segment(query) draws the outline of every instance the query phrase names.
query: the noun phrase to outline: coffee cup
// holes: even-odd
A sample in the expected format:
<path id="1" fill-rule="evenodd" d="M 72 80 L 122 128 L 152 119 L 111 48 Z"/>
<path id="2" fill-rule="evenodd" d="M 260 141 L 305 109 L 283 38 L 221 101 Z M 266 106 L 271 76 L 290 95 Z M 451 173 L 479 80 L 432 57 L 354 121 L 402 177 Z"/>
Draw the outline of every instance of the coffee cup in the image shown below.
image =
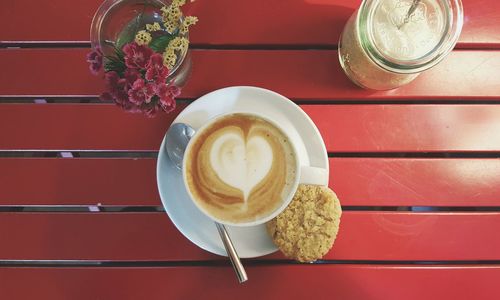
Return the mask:
<path id="1" fill-rule="evenodd" d="M 290 138 L 286 131 L 273 121 L 259 114 L 244 112 L 234 112 L 215 117 L 199 128 L 188 144 L 184 155 L 182 172 L 184 184 L 192 201 L 206 216 L 219 223 L 235 226 L 254 226 L 267 222 L 276 216 L 288 206 L 300 184 L 328 185 L 328 170 L 321 168 L 301 165 L 295 145 L 301 142 Z"/>

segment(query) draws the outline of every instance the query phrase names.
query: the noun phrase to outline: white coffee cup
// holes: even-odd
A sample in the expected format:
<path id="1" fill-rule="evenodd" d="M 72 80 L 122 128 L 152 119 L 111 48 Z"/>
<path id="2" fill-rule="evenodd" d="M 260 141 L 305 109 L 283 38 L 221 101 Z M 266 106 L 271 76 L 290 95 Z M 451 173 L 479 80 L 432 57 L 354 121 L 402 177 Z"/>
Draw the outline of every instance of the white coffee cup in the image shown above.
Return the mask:
<path id="1" fill-rule="evenodd" d="M 328 171 L 323 168 L 301 165 L 297 151 L 296 143 L 300 143 L 301 141 L 293 140 L 282 127 L 263 115 L 250 112 L 233 112 L 217 116 L 211 119 L 200 128 L 197 131 L 188 144 L 184 156 L 182 172 L 184 184 L 190 198 L 198 209 L 208 217 L 213 220 L 219 223 L 232 226 L 253 226 L 265 223 L 271 220 L 284 210 L 291 202 L 299 184 L 321 185 L 326 186 L 328 183 Z M 223 118 L 234 114 L 243 114 L 255 117 L 268 122 L 275 127 L 280 130 L 290 143 L 291 148 L 294 153 L 295 173 L 295 177 L 288 194 L 282 200 L 282 204 L 276 209 L 270 213 L 250 222 L 230 222 L 219 219 L 208 212 L 205 208 L 200 205 L 193 194 L 187 182 L 187 171 L 186 163 L 190 154 L 192 146 L 207 128 L 210 128 L 212 124 Z"/>

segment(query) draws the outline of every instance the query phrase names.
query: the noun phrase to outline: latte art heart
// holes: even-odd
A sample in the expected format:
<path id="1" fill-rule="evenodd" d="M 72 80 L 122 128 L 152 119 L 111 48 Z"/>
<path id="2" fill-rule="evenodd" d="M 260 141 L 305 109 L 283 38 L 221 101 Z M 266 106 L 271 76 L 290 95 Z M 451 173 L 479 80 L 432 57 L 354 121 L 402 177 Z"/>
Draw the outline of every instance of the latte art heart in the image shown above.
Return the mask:
<path id="1" fill-rule="evenodd" d="M 193 199 L 207 213 L 219 220 L 235 223 L 243 223 L 252 221 L 269 215 L 281 206 L 293 187 L 296 174 L 296 161 L 293 149 L 284 133 L 271 123 L 255 116 L 243 114 L 232 114 L 218 119 L 197 133 L 186 151 L 185 158 L 185 181 Z"/>
<path id="2" fill-rule="evenodd" d="M 215 172 L 221 180 L 230 186 L 238 189 L 243 192 L 245 202 L 253 187 L 260 183 L 268 173 L 272 166 L 273 152 L 271 147 L 264 137 L 258 136 L 253 136 L 245 141 L 243 131 L 236 126 L 225 131 L 225 133 L 217 138 L 214 142 L 211 149 L 210 158 L 211 165 Z"/>

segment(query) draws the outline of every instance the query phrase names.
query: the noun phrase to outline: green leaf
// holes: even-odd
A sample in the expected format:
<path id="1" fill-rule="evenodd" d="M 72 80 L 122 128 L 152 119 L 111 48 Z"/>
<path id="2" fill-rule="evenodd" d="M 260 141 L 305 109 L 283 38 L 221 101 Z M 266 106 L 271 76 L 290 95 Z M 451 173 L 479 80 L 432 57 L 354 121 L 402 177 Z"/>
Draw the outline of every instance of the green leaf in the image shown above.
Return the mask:
<path id="1" fill-rule="evenodd" d="M 146 8 L 150 6 L 155 7 L 149 1 L 145 1 L 141 12 L 130 22 L 124 27 L 118 36 L 116 42 L 116 48 L 121 49 L 126 44 L 134 41 L 136 33 L 143 27 L 142 29 L 145 29 L 144 20 Z"/>
<path id="2" fill-rule="evenodd" d="M 109 56 L 105 57 L 106 61 L 105 60 L 104 68 L 105 72 L 115 71 L 116 72 L 117 72 L 121 77 L 126 69 L 126 66 L 124 62 L 115 57 L 107 57 Z"/>
<path id="3" fill-rule="evenodd" d="M 139 27 L 143 18 L 144 11 L 145 7 L 144 7 L 142 12 L 134 18 L 131 22 L 126 25 L 118 35 L 116 42 L 116 48 L 121 49 L 124 45 L 133 41 L 134 41 L 136 33 L 139 31 Z"/>
<path id="4" fill-rule="evenodd" d="M 149 47 L 154 51 L 160 53 L 164 52 L 164 51 L 167 47 L 169 43 L 174 37 L 173 35 L 167 34 L 166 35 L 158 36 L 160 37 L 156 38 L 149 43 Z"/>
<path id="5" fill-rule="evenodd" d="M 117 47 L 122 48 L 124 45 L 133 41 L 135 36 L 131 34 L 122 34 L 124 35 L 120 35 L 117 39 L 116 44 Z"/>
<path id="6" fill-rule="evenodd" d="M 118 60 L 124 62 L 125 58 L 124 59 L 125 55 L 123 51 L 123 50 L 117 47 L 114 48 L 115 52 L 117 61 Z"/>

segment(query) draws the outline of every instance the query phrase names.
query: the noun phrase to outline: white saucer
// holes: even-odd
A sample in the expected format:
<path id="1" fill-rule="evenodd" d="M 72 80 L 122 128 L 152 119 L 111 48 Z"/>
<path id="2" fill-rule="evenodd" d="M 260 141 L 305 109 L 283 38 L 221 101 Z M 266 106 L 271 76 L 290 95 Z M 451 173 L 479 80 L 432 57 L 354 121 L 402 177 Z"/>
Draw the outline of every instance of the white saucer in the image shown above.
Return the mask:
<path id="1" fill-rule="evenodd" d="M 257 113 L 275 121 L 283 128 L 296 145 L 298 156 L 302 165 L 325 168 L 327 171 L 329 167 L 326 148 L 317 127 L 301 108 L 285 97 L 274 92 L 261 88 L 240 86 L 225 88 L 212 92 L 201 97 L 188 106 L 179 114 L 174 123 L 185 123 L 197 129 L 211 118 L 224 113 L 239 112 Z M 170 161 L 164 149 L 165 138 L 161 144 L 157 165 L 157 182 L 160 195 L 164 208 L 177 229 L 189 240 L 204 250 L 223 256 L 227 256 L 214 223 L 199 210 L 190 199 L 183 182 L 181 172 Z M 240 257 L 247 258 L 262 256 L 275 252 L 277 249 L 268 235 L 264 225 L 249 227 L 235 227 L 227 226 L 228 231 Z"/>

